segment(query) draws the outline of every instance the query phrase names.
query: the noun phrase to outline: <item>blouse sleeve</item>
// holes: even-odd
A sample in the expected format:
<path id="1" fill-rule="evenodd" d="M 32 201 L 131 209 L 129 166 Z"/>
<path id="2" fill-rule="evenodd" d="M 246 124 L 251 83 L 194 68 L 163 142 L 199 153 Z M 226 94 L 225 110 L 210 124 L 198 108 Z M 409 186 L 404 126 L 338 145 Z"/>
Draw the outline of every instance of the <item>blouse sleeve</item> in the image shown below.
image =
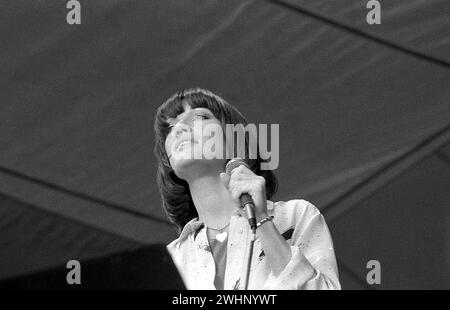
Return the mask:
<path id="1" fill-rule="evenodd" d="M 333 244 L 330 233 L 323 217 L 317 208 L 310 203 L 304 200 L 294 200 L 286 203 L 285 207 L 290 211 L 290 215 L 294 220 L 293 224 L 294 230 L 290 243 L 291 247 L 291 259 L 281 273 L 275 278 L 271 272 L 264 286 L 264 289 L 277 290 L 290 289 L 288 290 L 309 289 L 319 290 L 328 289 L 341 289 L 338 277 L 338 273 Z"/>

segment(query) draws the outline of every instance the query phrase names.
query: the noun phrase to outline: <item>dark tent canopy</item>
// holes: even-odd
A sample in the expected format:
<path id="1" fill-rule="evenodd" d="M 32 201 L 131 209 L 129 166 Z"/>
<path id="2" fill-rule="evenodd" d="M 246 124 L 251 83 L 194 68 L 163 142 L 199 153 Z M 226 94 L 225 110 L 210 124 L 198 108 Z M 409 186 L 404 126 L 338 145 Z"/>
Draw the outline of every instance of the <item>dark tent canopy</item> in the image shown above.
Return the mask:
<path id="1" fill-rule="evenodd" d="M 95 257 L 148 244 L 167 243 L 176 237 L 176 231 L 164 217 L 155 180 L 155 160 L 153 156 L 153 121 L 156 108 L 169 96 L 180 89 L 198 86 L 214 91 L 239 108 L 253 123 L 280 124 L 280 165 L 276 171 L 281 187 L 274 200 L 307 199 L 321 209 L 329 224 L 335 244 L 343 288 L 365 288 L 366 262 L 372 259 L 380 260 L 383 268 L 382 288 L 448 288 L 450 284 L 450 169 L 449 165 L 450 151 L 450 3 L 446 0 L 412 0 L 382 1 L 381 25 L 367 25 L 366 0 L 214 1 L 188 1 L 82 1 L 82 25 L 67 25 L 65 1 L 35 1 L 15 0 L 0 4 L 0 94 L 0 278 L 12 277 L 64 263 L 69 259 Z"/>

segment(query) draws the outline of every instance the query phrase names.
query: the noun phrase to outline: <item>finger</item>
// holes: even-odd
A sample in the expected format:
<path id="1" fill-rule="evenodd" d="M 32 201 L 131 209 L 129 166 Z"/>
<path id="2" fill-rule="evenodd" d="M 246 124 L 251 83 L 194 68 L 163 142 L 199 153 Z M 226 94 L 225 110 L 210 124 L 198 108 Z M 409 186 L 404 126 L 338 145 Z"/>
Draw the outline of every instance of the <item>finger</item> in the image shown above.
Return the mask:
<path id="1" fill-rule="evenodd" d="M 252 182 L 255 178 L 257 176 L 241 175 L 232 175 L 229 179 L 229 185 L 239 182 Z"/>
<path id="2" fill-rule="evenodd" d="M 230 182 L 241 180 L 250 180 L 258 176 L 250 170 L 243 166 L 237 167 L 239 168 L 234 169 L 230 177 Z"/>
<path id="3" fill-rule="evenodd" d="M 252 176 L 246 175 L 234 175 L 236 176 L 231 176 L 229 180 L 229 187 L 233 185 L 234 184 L 241 183 L 248 184 L 248 183 L 252 184 L 254 183 L 263 186 L 265 186 L 265 178 L 261 176 L 255 175 L 250 175 Z"/>
<path id="4" fill-rule="evenodd" d="M 264 187 L 262 183 L 261 183 L 259 179 L 254 179 L 250 181 L 238 181 L 230 184 L 229 191 L 230 189 L 231 194 L 234 199 L 239 199 L 242 194 L 246 193 L 250 194 L 254 199 L 256 195 L 256 194 L 264 191 Z"/>
<path id="5" fill-rule="evenodd" d="M 231 175 L 255 175 L 255 173 L 244 165 L 242 165 L 232 170 Z"/>
<path id="6" fill-rule="evenodd" d="M 226 188 L 229 188 L 230 180 L 230 176 L 226 173 L 222 173 L 224 172 L 220 173 L 220 178 L 222 182 Z"/>

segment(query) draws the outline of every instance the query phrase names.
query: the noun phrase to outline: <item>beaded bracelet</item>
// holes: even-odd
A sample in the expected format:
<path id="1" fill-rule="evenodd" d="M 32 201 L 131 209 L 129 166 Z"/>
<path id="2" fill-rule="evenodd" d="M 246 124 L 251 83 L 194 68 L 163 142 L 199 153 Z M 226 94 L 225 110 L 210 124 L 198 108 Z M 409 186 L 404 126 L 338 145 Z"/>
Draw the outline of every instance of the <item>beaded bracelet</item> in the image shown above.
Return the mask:
<path id="1" fill-rule="evenodd" d="M 265 218 L 258 222 L 256 226 L 257 228 L 264 224 L 265 222 L 272 221 L 274 217 L 275 216 L 269 216 Z"/>

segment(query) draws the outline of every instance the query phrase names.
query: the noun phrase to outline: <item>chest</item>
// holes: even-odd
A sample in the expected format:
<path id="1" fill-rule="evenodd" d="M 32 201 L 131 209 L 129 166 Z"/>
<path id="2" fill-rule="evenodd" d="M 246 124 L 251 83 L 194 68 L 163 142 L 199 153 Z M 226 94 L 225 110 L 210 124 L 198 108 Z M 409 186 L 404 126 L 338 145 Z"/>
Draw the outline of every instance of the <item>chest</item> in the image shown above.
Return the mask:
<path id="1" fill-rule="evenodd" d="M 216 272 L 216 268 L 210 242 L 208 241 L 207 230 L 202 228 L 197 234 L 193 234 L 184 247 L 180 263 L 186 284 L 189 289 L 216 289 L 213 284 Z M 242 289 L 242 285 L 247 269 L 247 263 L 250 253 L 250 247 L 252 235 L 247 222 L 244 218 L 239 218 L 232 220 L 224 243 L 226 243 L 226 264 L 224 280 L 224 289 Z M 264 255 L 261 255 L 262 251 L 260 242 L 257 238 L 253 244 L 253 251 L 251 259 L 251 275 L 249 286 L 253 283 L 253 287 L 262 281 L 265 275 L 268 275 L 264 267 Z M 212 234 L 211 238 L 217 237 L 217 234 Z"/>

